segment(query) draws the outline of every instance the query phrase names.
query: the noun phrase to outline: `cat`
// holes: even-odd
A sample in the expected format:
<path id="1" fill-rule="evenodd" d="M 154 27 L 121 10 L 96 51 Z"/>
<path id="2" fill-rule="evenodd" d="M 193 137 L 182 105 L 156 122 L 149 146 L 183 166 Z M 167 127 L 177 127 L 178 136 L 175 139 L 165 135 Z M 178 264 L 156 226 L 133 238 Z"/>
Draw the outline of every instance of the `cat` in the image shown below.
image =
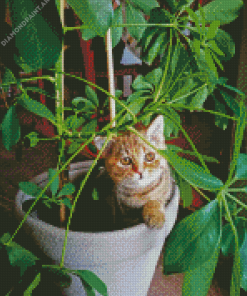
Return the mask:
<path id="1" fill-rule="evenodd" d="M 172 180 L 169 167 L 166 159 L 159 154 L 134 133 L 128 131 L 113 137 L 104 150 L 102 155 L 105 171 L 101 174 L 109 177 L 112 181 L 113 185 L 113 189 L 107 200 L 108 205 L 113 207 L 111 212 L 115 218 L 113 223 L 118 224 L 120 228 L 134 225 L 143 222 L 150 228 L 162 228 L 165 221 L 165 213 L 164 206 L 171 196 L 172 190 Z M 139 130 L 142 136 L 146 139 L 157 149 L 163 150 L 166 149 L 164 134 L 164 120 L 162 115 L 158 115 L 147 128 Z M 104 137 L 98 136 L 93 140 L 98 150 L 102 148 L 105 141 Z M 107 181 L 104 186 L 107 187 Z"/>

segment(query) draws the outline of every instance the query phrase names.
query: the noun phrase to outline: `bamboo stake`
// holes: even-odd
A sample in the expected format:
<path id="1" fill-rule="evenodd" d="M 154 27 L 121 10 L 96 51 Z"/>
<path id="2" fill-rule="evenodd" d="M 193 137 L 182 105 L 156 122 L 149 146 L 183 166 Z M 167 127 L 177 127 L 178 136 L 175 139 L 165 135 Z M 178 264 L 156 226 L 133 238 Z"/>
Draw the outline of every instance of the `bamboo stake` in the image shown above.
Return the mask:
<path id="1" fill-rule="evenodd" d="M 109 91 L 112 96 L 115 96 L 115 90 L 114 71 L 114 67 L 113 58 L 112 47 L 111 28 L 109 28 L 106 35 L 106 42 L 107 62 L 107 67 L 108 79 Z M 116 114 L 115 101 L 112 97 L 109 98 L 110 116 L 110 121 L 111 121 L 115 118 Z M 115 121 L 112 123 L 112 127 L 115 127 L 116 124 Z"/>

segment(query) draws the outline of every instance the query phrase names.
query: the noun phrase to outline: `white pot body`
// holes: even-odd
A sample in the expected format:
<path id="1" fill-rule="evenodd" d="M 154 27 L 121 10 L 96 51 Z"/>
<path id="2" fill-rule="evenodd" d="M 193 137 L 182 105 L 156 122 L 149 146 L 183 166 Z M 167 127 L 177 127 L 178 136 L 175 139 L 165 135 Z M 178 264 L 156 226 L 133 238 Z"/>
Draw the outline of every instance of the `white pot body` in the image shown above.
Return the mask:
<path id="1" fill-rule="evenodd" d="M 176 185 L 174 196 L 171 201 L 165 209 L 166 221 L 162 229 L 149 229 L 144 223 L 122 230 L 96 233 L 69 231 L 64 264 L 65 267 L 75 270 L 89 270 L 95 273 L 107 286 L 108 296 L 145 296 L 149 288 L 162 247 L 166 238 L 174 226 L 177 216 L 179 200 L 179 191 Z M 56 264 L 60 263 L 65 235 L 65 230 L 58 228 L 33 217 L 29 216 L 24 225 L 31 233 L 43 250 Z M 64 290 L 65 295 L 82 296 L 87 295 L 79 278 L 73 275 L 71 286 Z M 71 164 L 70 177 L 72 181 L 79 174 L 88 170 L 92 162 L 87 160 L 86 162 Z M 17 214 L 21 219 L 25 214 L 22 209 L 22 204 L 26 200 L 33 197 L 24 194 L 20 189 L 16 197 L 16 206 Z M 47 183 L 48 173 L 44 173 L 31 180 L 41 187 Z M 101 294 L 96 292 L 97 296 Z"/>

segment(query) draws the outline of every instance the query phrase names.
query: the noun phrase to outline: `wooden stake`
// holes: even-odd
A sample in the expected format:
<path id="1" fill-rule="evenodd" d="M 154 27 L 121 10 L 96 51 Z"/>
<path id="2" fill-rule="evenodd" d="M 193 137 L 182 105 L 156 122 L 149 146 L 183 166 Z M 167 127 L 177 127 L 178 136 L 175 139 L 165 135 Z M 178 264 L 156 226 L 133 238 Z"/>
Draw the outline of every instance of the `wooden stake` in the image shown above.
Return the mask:
<path id="1" fill-rule="evenodd" d="M 61 228 L 65 228 L 64 223 L 65 225 L 66 217 L 66 208 L 64 204 L 61 204 L 60 207 L 60 226 Z M 58 99 L 61 94 L 61 100 L 62 108 L 63 110 L 64 104 L 64 75 L 62 74 L 60 74 L 62 78 L 61 79 L 61 93 L 60 95 L 58 90 L 57 93 L 57 97 Z M 65 19 L 64 12 L 65 4 L 65 0 L 60 0 L 60 12 L 62 27 L 65 27 Z M 61 72 L 64 72 L 64 49 L 65 51 L 64 45 L 62 41 L 62 47 L 61 68 Z M 61 188 L 62 188 L 65 183 L 64 172 L 62 172 L 59 176 L 59 181 Z M 61 107 L 60 106 L 60 102 L 59 99 L 57 101 L 57 108 Z M 64 121 L 64 112 L 62 112 L 62 121 Z"/>
<path id="2" fill-rule="evenodd" d="M 107 32 L 106 38 L 106 42 L 107 62 L 107 67 L 108 79 L 109 91 L 111 95 L 115 96 L 115 90 L 114 71 L 113 57 L 112 50 L 112 43 L 111 32 L 111 28 L 109 28 Z M 110 115 L 110 121 L 111 121 L 115 118 L 116 114 L 115 101 L 114 99 L 110 97 L 109 99 Z M 115 127 L 116 124 L 114 120 L 112 127 Z"/>

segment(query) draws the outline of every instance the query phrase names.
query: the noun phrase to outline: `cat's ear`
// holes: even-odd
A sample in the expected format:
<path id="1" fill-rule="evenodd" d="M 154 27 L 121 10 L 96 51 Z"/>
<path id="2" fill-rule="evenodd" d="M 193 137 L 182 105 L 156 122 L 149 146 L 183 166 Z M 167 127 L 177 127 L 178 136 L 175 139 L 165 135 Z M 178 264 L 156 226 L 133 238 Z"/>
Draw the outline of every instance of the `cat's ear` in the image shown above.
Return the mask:
<path id="1" fill-rule="evenodd" d="M 152 122 L 149 126 L 146 133 L 148 140 L 154 145 L 158 148 L 163 149 L 161 148 L 165 148 L 164 128 L 164 120 L 163 115 L 158 115 Z"/>
<path id="2" fill-rule="evenodd" d="M 94 143 L 97 149 L 100 150 L 101 150 L 107 138 L 107 137 L 100 136 L 96 136 L 94 139 Z M 109 151 L 110 152 L 111 145 L 113 141 L 112 139 L 107 145 L 105 149 L 102 154 L 102 156 L 104 159 L 107 155 Z"/>

